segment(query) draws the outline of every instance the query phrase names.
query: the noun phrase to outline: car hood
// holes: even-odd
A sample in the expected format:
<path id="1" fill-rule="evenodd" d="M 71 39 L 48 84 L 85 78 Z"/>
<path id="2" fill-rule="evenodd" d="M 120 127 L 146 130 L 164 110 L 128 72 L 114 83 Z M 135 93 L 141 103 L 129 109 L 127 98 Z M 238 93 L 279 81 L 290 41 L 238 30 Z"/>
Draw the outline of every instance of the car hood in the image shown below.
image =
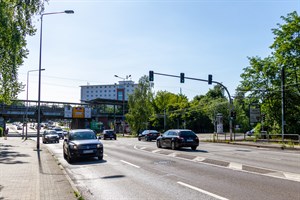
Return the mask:
<path id="1" fill-rule="evenodd" d="M 74 140 L 69 142 L 72 143 L 76 145 L 80 145 L 93 144 L 102 144 L 99 140 L 95 139 L 91 139 L 87 140 Z"/>

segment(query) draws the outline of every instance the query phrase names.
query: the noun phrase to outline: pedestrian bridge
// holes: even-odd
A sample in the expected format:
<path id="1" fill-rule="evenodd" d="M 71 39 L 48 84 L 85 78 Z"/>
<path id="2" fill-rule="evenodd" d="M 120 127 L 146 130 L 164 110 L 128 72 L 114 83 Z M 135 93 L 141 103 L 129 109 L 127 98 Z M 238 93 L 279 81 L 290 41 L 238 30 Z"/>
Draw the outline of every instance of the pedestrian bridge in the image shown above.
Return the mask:
<path id="1" fill-rule="evenodd" d="M 127 105 L 127 102 L 115 100 L 97 99 L 92 101 L 88 101 L 85 103 L 56 102 L 48 101 L 40 101 L 41 119 L 61 119 L 74 118 L 71 116 L 66 116 L 65 109 L 67 107 L 71 108 L 78 107 L 88 108 L 91 112 L 89 118 L 95 119 L 96 118 L 106 118 L 123 119 L 123 113 L 127 113 L 125 109 Z M 37 119 L 37 115 L 38 101 L 32 100 L 13 100 L 12 105 L 0 104 L 0 116 L 7 120 L 10 119 L 17 119 L 21 120 L 28 119 Z M 85 116 L 81 118 L 86 118 Z"/>

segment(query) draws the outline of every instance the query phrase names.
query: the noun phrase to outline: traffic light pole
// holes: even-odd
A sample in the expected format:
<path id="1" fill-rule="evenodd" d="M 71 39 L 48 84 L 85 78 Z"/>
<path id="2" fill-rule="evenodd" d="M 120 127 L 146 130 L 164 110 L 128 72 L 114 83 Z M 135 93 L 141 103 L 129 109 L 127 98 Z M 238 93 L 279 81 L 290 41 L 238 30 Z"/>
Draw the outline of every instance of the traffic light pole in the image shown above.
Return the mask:
<path id="1" fill-rule="evenodd" d="M 184 77 L 184 79 L 194 80 L 196 81 L 209 82 L 217 84 L 224 88 L 227 93 L 229 101 L 229 121 L 230 137 L 231 142 L 232 140 L 232 131 L 233 129 L 232 124 L 232 120 L 231 113 L 233 109 L 233 104 L 230 93 L 229 92 L 227 88 L 222 83 L 215 81 L 212 80 L 212 76 L 211 75 L 211 80 L 202 79 L 189 77 Z M 164 76 L 179 78 L 182 78 L 182 75 L 179 75 L 181 76 L 167 74 L 150 71 L 152 74 L 153 72 L 152 76 L 153 76 L 153 74 Z M 152 80 L 154 80 L 153 77 L 152 78 Z"/>

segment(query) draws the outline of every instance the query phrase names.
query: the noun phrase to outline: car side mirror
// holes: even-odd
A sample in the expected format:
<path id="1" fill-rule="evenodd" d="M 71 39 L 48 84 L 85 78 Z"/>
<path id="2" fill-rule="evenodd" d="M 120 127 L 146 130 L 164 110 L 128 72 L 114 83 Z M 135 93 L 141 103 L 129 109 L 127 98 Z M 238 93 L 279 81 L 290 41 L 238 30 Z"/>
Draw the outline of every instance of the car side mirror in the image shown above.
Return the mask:
<path id="1" fill-rule="evenodd" d="M 65 142 L 67 142 L 69 140 L 65 138 L 64 141 Z"/>
<path id="2" fill-rule="evenodd" d="M 101 138 L 101 136 L 98 136 L 98 140 L 102 139 Z"/>

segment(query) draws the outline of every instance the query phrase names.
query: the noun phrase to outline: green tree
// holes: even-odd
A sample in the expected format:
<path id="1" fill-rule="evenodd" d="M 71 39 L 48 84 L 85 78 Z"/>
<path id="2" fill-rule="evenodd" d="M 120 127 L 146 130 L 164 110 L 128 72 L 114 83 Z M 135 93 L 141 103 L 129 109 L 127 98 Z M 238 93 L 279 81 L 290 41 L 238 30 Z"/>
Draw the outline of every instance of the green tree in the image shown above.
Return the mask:
<path id="1" fill-rule="evenodd" d="M 241 75 L 242 79 L 241 84 L 239 87 L 242 91 L 248 91 L 248 102 L 259 102 L 261 106 L 262 113 L 266 113 L 266 124 L 269 128 L 269 131 L 275 130 L 279 126 L 281 126 L 281 79 L 282 77 L 281 72 L 283 68 L 285 71 L 285 80 L 286 88 L 284 88 L 286 95 L 286 115 L 285 119 L 286 123 L 286 132 L 291 133 L 299 133 L 300 131 L 299 122 L 300 106 L 300 87 L 299 83 L 300 73 L 300 18 L 296 12 L 292 12 L 285 17 L 281 17 L 285 24 L 276 24 L 279 26 L 271 31 L 275 36 L 273 44 L 269 47 L 273 50 L 272 55 L 265 58 L 255 57 L 250 57 L 249 60 L 250 66 L 246 67 Z"/>
<path id="2" fill-rule="evenodd" d="M 152 95 L 150 84 L 147 76 L 144 76 L 139 79 L 138 87 L 135 89 L 133 94 L 129 96 L 128 104 L 129 110 L 129 111 L 126 115 L 126 120 L 129 124 L 133 133 L 138 134 L 140 130 L 146 129 L 148 128 L 149 118 L 153 112 L 153 108 L 151 103 L 153 98 L 153 93 Z"/>
<path id="3" fill-rule="evenodd" d="M 18 94 L 23 88 L 22 83 L 18 82 L 18 68 L 22 65 L 24 60 L 28 54 L 28 50 L 26 48 L 26 35 L 32 35 L 36 32 L 32 22 L 32 17 L 43 9 L 43 1 L 35 0 L 1 0 L 0 3 L 0 102 L 11 103 L 10 100 L 16 98 Z"/>

